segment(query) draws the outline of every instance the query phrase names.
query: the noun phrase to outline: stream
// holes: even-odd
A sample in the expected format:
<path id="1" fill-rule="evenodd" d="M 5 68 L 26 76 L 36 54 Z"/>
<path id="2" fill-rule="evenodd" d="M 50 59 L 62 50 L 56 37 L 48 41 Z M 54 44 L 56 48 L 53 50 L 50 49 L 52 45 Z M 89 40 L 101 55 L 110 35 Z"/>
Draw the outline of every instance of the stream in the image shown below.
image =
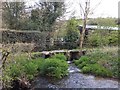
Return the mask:
<path id="1" fill-rule="evenodd" d="M 69 61 L 68 60 L 69 65 L 68 72 L 69 70 L 69 75 L 65 77 L 60 80 L 51 80 L 50 78 L 50 80 L 43 77 L 38 77 L 33 81 L 31 85 L 32 85 L 32 89 L 39 88 L 119 88 L 120 83 L 118 83 L 118 81 L 110 79 L 99 78 L 92 75 L 88 75 L 82 74 L 80 70 L 73 64 Z"/>

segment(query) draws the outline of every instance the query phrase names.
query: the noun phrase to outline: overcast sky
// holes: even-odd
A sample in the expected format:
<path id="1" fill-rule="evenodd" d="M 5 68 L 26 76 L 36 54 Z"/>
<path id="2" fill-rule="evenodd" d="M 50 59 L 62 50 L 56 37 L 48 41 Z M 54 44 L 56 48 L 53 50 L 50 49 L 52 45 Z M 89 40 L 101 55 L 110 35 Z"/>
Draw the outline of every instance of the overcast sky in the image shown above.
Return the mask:
<path id="1" fill-rule="evenodd" d="M 91 0 L 90 7 L 91 9 L 95 9 L 91 11 L 93 12 L 88 16 L 93 18 L 100 17 L 116 17 L 117 19 L 118 15 L 118 3 L 120 0 Z M 79 17 L 77 18 L 81 17 L 79 3 L 78 5 L 79 1 L 84 8 L 85 0 L 65 0 L 66 8 L 67 8 L 67 12 L 70 12 L 66 14 L 65 14 L 67 19 L 70 17 L 74 10 L 75 12 L 74 16 Z M 30 0 L 32 1 L 28 1 L 27 4 L 28 5 L 34 5 L 34 2 L 38 2 L 40 0 Z"/>

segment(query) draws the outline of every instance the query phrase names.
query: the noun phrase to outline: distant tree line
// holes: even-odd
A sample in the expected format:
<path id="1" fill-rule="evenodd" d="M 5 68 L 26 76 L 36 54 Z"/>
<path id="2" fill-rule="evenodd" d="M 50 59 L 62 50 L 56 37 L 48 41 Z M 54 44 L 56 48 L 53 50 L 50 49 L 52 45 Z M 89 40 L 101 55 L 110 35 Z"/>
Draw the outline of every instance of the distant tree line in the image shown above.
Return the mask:
<path id="1" fill-rule="evenodd" d="M 118 26 L 119 20 L 116 18 L 109 17 L 105 18 L 97 17 L 99 18 L 90 18 L 88 22 L 88 25 L 97 25 L 102 26 L 106 26 L 110 27 L 108 26 L 113 27 L 111 26 L 115 27 L 117 24 Z"/>

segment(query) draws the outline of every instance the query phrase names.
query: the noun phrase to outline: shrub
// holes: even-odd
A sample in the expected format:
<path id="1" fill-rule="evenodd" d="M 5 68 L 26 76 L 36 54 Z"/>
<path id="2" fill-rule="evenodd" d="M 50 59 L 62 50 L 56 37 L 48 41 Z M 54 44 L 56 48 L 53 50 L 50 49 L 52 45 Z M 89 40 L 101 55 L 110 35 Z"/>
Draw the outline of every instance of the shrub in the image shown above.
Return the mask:
<path id="1" fill-rule="evenodd" d="M 85 73 L 91 73 L 91 68 L 89 66 L 85 66 L 82 68 L 82 72 Z"/>
<path id="2" fill-rule="evenodd" d="M 94 72 L 96 75 L 104 77 L 112 77 L 112 72 L 106 68 L 100 65 L 96 64 L 95 65 L 94 63 L 93 68 L 97 68 L 96 69 Z"/>
<path id="3" fill-rule="evenodd" d="M 7 68 L 8 71 L 9 69 L 9 73 L 10 77 L 14 78 L 19 77 L 20 77 L 22 72 L 23 72 L 23 66 L 19 67 L 21 66 L 18 64 L 11 64 L 10 67 Z"/>
<path id="4" fill-rule="evenodd" d="M 112 72 L 113 77 L 118 77 L 118 70 L 119 72 L 118 67 L 119 66 L 118 63 L 119 63 L 118 56 L 118 51 L 117 53 L 118 49 L 115 47 L 105 47 L 102 49 L 97 49 L 96 51 L 96 49 L 90 53 L 89 52 L 89 56 L 90 60 L 93 60 L 98 64 Z M 107 73 L 109 73 L 108 71 Z"/>
<path id="5" fill-rule="evenodd" d="M 118 45 L 118 32 L 117 31 L 115 32 L 111 32 L 109 36 L 108 35 L 109 45 Z"/>
<path id="6" fill-rule="evenodd" d="M 74 64 L 78 66 L 81 62 L 79 61 L 81 60 L 76 60 L 75 59 Z"/>
<path id="7" fill-rule="evenodd" d="M 78 60 L 89 62 L 89 57 L 87 56 L 83 56 Z"/>
<path id="8" fill-rule="evenodd" d="M 74 61 L 75 65 L 77 65 L 77 67 L 81 69 L 83 73 L 90 73 L 98 76 L 107 77 L 112 77 L 118 75 L 118 73 L 117 75 L 118 69 L 115 67 L 119 66 L 117 65 L 117 61 L 116 54 L 114 52 L 110 52 L 110 50 L 106 52 L 102 50 L 96 50 L 92 52 L 85 56 L 83 56 L 78 60 Z"/>
<path id="9" fill-rule="evenodd" d="M 51 58 L 55 58 L 61 60 L 67 60 L 66 56 L 63 54 L 57 54 L 55 55 Z"/>
<path id="10" fill-rule="evenodd" d="M 77 27 L 75 26 L 79 23 L 74 19 L 76 18 L 71 18 L 73 19 L 68 20 L 66 28 L 66 35 L 64 36 L 65 46 L 68 50 L 69 49 L 77 48 L 78 44 L 77 46 L 77 43 L 74 42 L 78 42 L 79 36 L 79 31 Z"/>
<path id="11" fill-rule="evenodd" d="M 95 30 L 95 31 L 90 33 L 88 36 L 88 42 L 89 44 L 87 45 L 94 47 L 106 46 L 110 45 L 108 46 L 117 46 L 118 44 L 118 32 L 116 31 L 109 32 L 108 30 Z"/>
<path id="12" fill-rule="evenodd" d="M 34 59 L 33 62 L 36 66 L 37 64 L 37 70 L 40 71 L 42 64 L 43 66 L 44 58 L 36 58 L 38 59 Z"/>
<path id="13" fill-rule="evenodd" d="M 33 79 L 33 77 L 37 72 L 37 70 L 38 66 L 32 62 L 31 61 L 29 62 L 28 63 L 24 65 L 24 71 L 26 75 L 28 78 L 29 79 Z"/>
<path id="14" fill-rule="evenodd" d="M 40 72 L 42 74 L 44 74 L 48 76 L 60 78 L 63 76 L 67 75 L 68 71 L 67 73 L 68 65 L 66 61 L 65 62 L 66 57 L 64 55 L 60 54 L 57 55 L 56 54 L 53 58 L 47 59 L 39 58 L 31 60 L 29 60 L 25 58 L 25 59 L 21 57 L 16 57 L 17 61 L 16 59 L 14 63 L 12 62 L 11 61 L 7 67 L 6 66 L 6 71 L 9 71 L 9 73 L 7 73 L 8 77 L 14 78 L 17 77 L 21 77 L 23 73 L 28 79 L 33 79 L 34 75 L 35 75 Z M 61 56 L 63 57 L 60 57 Z"/>
<path id="15" fill-rule="evenodd" d="M 68 71 L 67 72 L 68 66 L 68 65 L 66 61 L 58 59 L 52 58 L 50 59 L 46 59 L 43 64 L 41 68 L 40 73 L 43 75 L 49 76 L 50 77 L 61 78 L 66 75 L 67 75 Z"/>
<path id="16" fill-rule="evenodd" d="M 89 63 L 83 62 L 82 63 L 78 65 L 79 70 L 80 69 L 87 65 Z"/>
<path id="17" fill-rule="evenodd" d="M 101 39 L 99 34 L 98 33 L 94 33 L 94 34 L 89 36 L 88 39 L 91 46 L 96 47 L 100 46 L 100 39 Z"/>
<path id="18" fill-rule="evenodd" d="M 90 73 L 98 76 L 107 77 L 112 77 L 112 72 L 109 70 L 98 64 L 89 64 L 87 65 L 82 68 L 82 72 L 85 73 Z"/>
<path id="19" fill-rule="evenodd" d="M 55 78 L 61 78 L 66 75 L 68 74 L 68 65 L 66 61 L 65 60 L 65 56 L 61 55 L 57 55 L 52 58 L 45 59 L 41 58 L 33 59 L 29 60 L 26 58 L 27 57 L 23 55 L 23 58 L 22 55 L 20 56 L 15 57 L 16 60 L 12 61 L 9 61 L 9 62 L 6 66 L 4 71 L 3 72 L 4 76 L 3 79 L 6 83 L 4 84 L 9 85 L 10 85 L 10 82 L 17 79 L 18 78 L 22 79 L 20 78 L 24 77 L 28 80 L 32 80 L 35 76 L 36 75 L 40 74 L 43 75 Z M 60 57 L 61 56 L 63 57 Z"/>
<path id="20" fill-rule="evenodd" d="M 85 61 L 88 62 L 89 60 L 88 56 L 81 56 L 79 60 L 76 60 L 73 62 L 77 63 L 81 63 Z"/>
<path id="21" fill-rule="evenodd" d="M 41 63 L 39 63 L 43 60 L 40 58 L 36 60 L 29 60 L 25 58 L 26 59 L 22 58 L 25 56 L 21 57 L 18 57 L 14 58 L 18 60 L 16 60 L 13 62 L 14 61 L 9 62 L 9 63 L 5 68 L 4 72 L 3 73 L 5 77 L 7 77 L 7 78 L 3 78 L 3 80 L 5 80 L 6 81 L 8 77 L 9 79 L 8 82 L 9 82 L 15 79 L 20 78 L 24 76 L 25 77 L 29 80 L 32 80 L 37 73 L 38 75 L 38 68 L 40 67 Z"/>

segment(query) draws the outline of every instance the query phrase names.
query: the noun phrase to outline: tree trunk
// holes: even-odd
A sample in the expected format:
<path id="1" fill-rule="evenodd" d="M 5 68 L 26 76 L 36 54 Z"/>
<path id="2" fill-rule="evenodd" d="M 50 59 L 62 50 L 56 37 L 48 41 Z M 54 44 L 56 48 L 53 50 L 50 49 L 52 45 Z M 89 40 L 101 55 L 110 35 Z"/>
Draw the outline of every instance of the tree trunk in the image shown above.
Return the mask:
<path id="1" fill-rule="evenodd" d="M 84 38 L 86 27 L 87 15 L 85 13 L 85 19 L 84 17 L 83 25 L 82 32 L 80 36 L 80 49 L 84 48 L 83 47 Z"/>
<path id="2" fill-rule="evenodd" d="M 84 48 L 83 47 L 84 37 L 85 29 L 83 24 L 82 34 L 81 32 L 80 39 L 80 49 Z"/>
<path id="3" fill-rule="evenodd" d="M 83 25 L 82 32 L 80 35 L 80 49 L 82 49 L 83 48 L 84 38 L 86 28 L 86 24 L 88 17 L 89 5 L 90 2 L 86 2 L 86 5 L 84 15 Z"/>

